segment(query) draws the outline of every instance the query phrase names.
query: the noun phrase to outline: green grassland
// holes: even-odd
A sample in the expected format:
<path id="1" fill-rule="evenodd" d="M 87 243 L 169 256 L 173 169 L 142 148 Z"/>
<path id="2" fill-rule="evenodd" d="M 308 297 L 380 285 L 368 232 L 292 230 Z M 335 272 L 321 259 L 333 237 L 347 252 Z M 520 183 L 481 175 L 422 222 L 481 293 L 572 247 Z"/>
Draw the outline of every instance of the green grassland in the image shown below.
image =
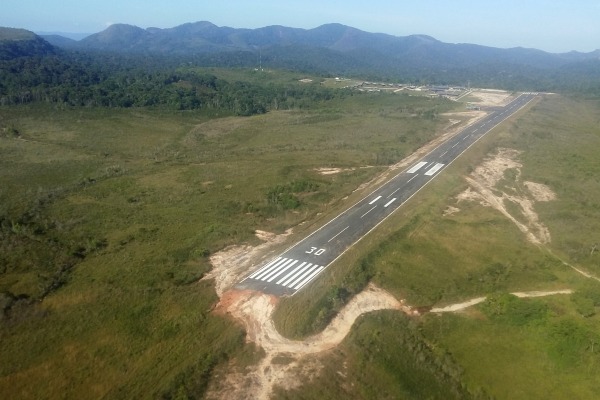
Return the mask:
<path id="1" fill-rule="evenodd" d="M 198 281 L 210 268 L 208 256 L 230 244 L 258 242 L 252 233 L 257 229 L 279 232 L 309 220 L 296 231 L 298 236 L 346 204 L 344 198 L 360 185 L 441 132 L 449 122 L 439 114 L 457 107 L 452 102 L 394 95 L 355 95 L 306 111 L 273 112 L 253 117 L 218 117 L 199 112 L 176 112 L 153 109 L 68 108 L 39 105 L 0 108 L 0 393 L 6 398 L 201 398 L 213 369 L 232 357 L 251 363 L 261 355 L 244 343 L 244 331 L 230 319 L 210 313 L 218 300 L 211 281 Z M 319 175 L 314 168 L 329 167 L 353 168 L 371 166 L 328 176 Z"/>
<path id="2" fill-rule="evenodd" d="M 198 281 L 210 268 L 209 255 L 231 244 L 256 243 L 255 229 L 279 232 L 293 226 L 295 238 L 306 234 L 361 195 L 352 191 L 442 131 L 449 121 L 439 114 L 459 106 L 453 102 L 394 94 L 358 94 L 324 103 L 309 110 L 277 112 L 245 118 L 147 109 L 56 108 L 39 105 L 0 108 L 0 395 L 9 398 L 202 398 L 213 370 L 233 357 L 241 364 L 254 364 L 262 353 L 244 342 L 244 330 L 230 319 L 210 312 L 218 301 L 211 281 Z M 409 318 L 391 310 L 362 316 L 340 347 L 320 357 L 325 369 L 299 389 L 276 391 L 275 398 L 524 398 L 595 398 L 600 361 L 600 283 L 583 278 L 563 262 L 600 275 L 600 251 L 592 251 L 599 238 L 600 164 L 596 155 L 600 142 L 599 102 L 548 95 L 491 132 L 376 230 L 349 251 L 305 290 L 279 303 L 274 322 L 286 336 L 301 337 L 321 330 L 350 297 L 371 281 L 422 309 L 491 294 L 489 301 L 463 314 Z M 550 230 L 553 241 L 545 248 L 529 244 L 519 230 L 499 213 L 476 203 L 456 202 L 455 196 L 468 187 L 463 177 L 499 146 L 521 150 L 521 179 L 546 184 L 558 195 L 556 200 L 534 205 L 537 213 Z M 575 289 L 575 294 L 535 299 L 513 299 L 508 291 Z M 349 168 L 345 173 L 323 176 L 314 170 L 323 167 Z M 459 207 L 461 212 L 443 217 L 447 205 Z M 502 185 L 513 185 L 515 175 L 508 172 Z M 296 79 L 283 73 L 276 79 Z"/>
<path id="3" fill-rule="evenodd" d="M 315 283 L 291 299 L 285 299 L 276 312 L 276 324 L 289 336 L 302 336 L 320 330 L 344 303 L 347 297 L 372 281 L 411 304 L 426 310 L 433 305 L 444 305 L 490 294 L 488 301 L 467 313 L 455 315 L 427 315 L 414 321 L 418 344 L 410 345 L 405 341 L 406 330 L 393 321 L 403 318 L 380 312 L 365 316 L 345 342 L 324 360 L 329 367 L 317 381 L 319 386 L 306 385 L 290 393 L 282 393 L 282 398 L 308 398 L 322 390 L 325 398 L 335 398 L 336 387 L 357 398 L 404 398 L 451 398 L 459 392 L 461 398 L 535 399 L 594 399 L 600 389 L 597 378 L 600 365 L 600 283 L 583 277 L 563 262 L 597 275 L 600 267 L 600 254 L 592 250 L 599 239 L 600 203 L 600 164 L 598 157 L 600 142 L 600 105 L 597 101 L 547 96 L 505 123 L 479 142 L 393 216 L 346 254 Z M 556 192 L 558 199 L 534 205 L 541 221 L 549 227 L 553 240 L 547 247 L 530 244 L 515 225 L 498 212 L 474 202 L 458 202 L 454 197 L 468 187 L 464 177 L 488 155 L 500 147 L 521 150 L 521 181 L 543 182 Z M 575 294 L 536 299 L 519 299 L 505 294 L 516 291 L 560 289 L 575 289 Z M 516 187 L 515 172 L 508 170 L 502 184 Z M 442 212 L 450 205 L 460 208 L 460 212 L 445 217 Z M 441 381 L 447 394 L 432 393 Z M 412 383 L 425 375 L 429 376 L 419 386 Z"/>

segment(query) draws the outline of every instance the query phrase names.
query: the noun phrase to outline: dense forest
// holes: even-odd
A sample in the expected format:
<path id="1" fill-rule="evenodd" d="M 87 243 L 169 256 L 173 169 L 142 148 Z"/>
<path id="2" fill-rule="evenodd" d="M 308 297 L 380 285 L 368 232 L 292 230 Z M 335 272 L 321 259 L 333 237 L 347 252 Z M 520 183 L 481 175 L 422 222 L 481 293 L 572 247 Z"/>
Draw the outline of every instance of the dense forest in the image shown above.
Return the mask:
<path id="1" fill-rule="evenodd" d="M 0 61 L 0 105 L 22 104 L 34 102 L 54 103 L 72 106 L 101 107 L 140 107 L 159 106 L 179 110 L 201 109 L 227 112 L 237 115 L 250 115 L 263 113 L 273 109 L 305 108 L 314 103 L 345 95 L 344 91 L 327 89 L 318 85 L 284 84 L 278 83 L 258 84 L 220 79 L 213 75 L 201 72 L 190 63 L 185 63 L 180 59 L 161 57 L 132 56 L 97 53 L 62 52 L 56 55 L 26 56 Z"/>
<path id="2" fill-rule="evenodd" d="M 88 49 L 63 49 L 53 46 L 42 38 L 28 31 L 0 28 L 0 105 L 9 105 L 42 102 L 73 106 L 98 107 L 164 107 L 177 110 L 201 109 L 236 115 L 250 115 L 263 113 L 275 109 L 305 108 L 316 102 L 347 95 L 349 91 L 331 90 L 317 84 L 302 85 L 297 82 L 240 81 L 221 79 L 205 71 L 207 67 L 243 68 L 250 70 L 262 70 L 259 65 L 272 69 L 279 69 L 325 77 L 344 76 L 377 81 L 422 84 L 444 84 L 518 90 L 577 93 L 596 97 L 600 92 L 600 60 L 591 58 L 545 68 L 538 62 L 525 63 L 501 59 L 471 63 L 459 62 L 458 55 L 451 55 L 447 64 L 441 64 L 429 50 L 421 57 L 400 58 L 382 56 L 381 52 L 365 47 L 343 52 L 323 47 L 300 44 L 275 45 L 258 50 L 235 50 L 178 54 Z"/>

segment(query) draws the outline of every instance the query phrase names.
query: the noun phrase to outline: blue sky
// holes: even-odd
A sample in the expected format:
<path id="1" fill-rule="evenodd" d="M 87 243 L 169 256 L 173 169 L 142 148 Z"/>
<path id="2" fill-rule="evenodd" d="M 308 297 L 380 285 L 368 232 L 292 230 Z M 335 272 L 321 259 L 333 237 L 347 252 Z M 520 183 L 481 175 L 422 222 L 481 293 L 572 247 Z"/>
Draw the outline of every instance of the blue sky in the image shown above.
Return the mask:
<path id="1" fill-rule="evenodd" d="M 254 28 L 272 25 L 282 25 L 307 29 L 331 22 L 337 22 L 371 32 L 380 32 L 400 36 L 415 34 L 426 34 L 448 43 L 473 43 L 497 47 L 531 47 L 553 52 L 576 50 L 588 52 L 600 48 L 600 0 L 522 0 L 480 1 L 454 0 L 320 0 L 287 1 L 283 0 L 171 0 L 167 1 L 147 0 L 2 0 L 0 26 L 24 28 L 37 32 L 73 32 L 96 33 L 113 23 L 127 23 L 144 28 L 151 27 L 168 28 L 188 22 L 209 21 L 217 25 L 241 28 Z"/>

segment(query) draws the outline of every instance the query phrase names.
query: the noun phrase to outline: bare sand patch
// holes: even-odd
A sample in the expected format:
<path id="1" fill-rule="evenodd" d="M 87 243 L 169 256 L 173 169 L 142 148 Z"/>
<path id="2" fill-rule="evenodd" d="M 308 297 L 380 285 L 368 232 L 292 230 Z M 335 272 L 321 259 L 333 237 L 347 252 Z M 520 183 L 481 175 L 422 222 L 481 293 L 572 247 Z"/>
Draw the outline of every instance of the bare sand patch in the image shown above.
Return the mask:
<path id="1" fill-rule="evenodd" d="M 475 97 L 477 99 L 476 103 L 481 106 L 502 106 L 507 104 L 511 101 L 513 97 L 510 92 L 500 90 L 484 89 L 476 89 L 478 90 L 473 90 L 470 94 L 471 97 Z"/>
<path id="2" fill-rule="evenodd" d="M 429 312 L 436 313 L 457 312 L 462 311 L 477 304 L 481 303 L 486 300 L 487 297 L 477 297 L 464 302 L 459 303 L 450 305 L 444 307 L 440 307 L 432 308 Z M 540 297 L 561 294 L 570 294 L 574 292 L 570 289 L 562 289 L 564 290 L 546 291 L 516 292 L 510 293 L 513 295 L 520 298 Z"/>
<path id="3" fill-rule="evenodd" d="M 556 194 L 547 186 L 543 184 L 527 181 L 524 182 L 524 184 L 527 188 L 533 197 L 535 201 L 542 202 L 551 201 L 556 199 Z"/>
<path id="4" fill-rule="evenodd" d="M 212 255 L 210 259 L 213 269 L 201 279 L 206 280 L 214 279 L 217 294 L 220 298 L 226 290 L 230 289 L 237 283 L 259 266 L 261 261 L 273 253 L 270 253 L 276 245 L 283 243 L 292 232 L 291 228 L 283 234 L 277 235 L 267 232 L 256 230 L 255 235 L 265 243 L 256 246 L 244 245 L 234 246 L 230 246 L 219 252 Z"/>
<path id="5" fill-rule="evenodd" d="M 461 211 L 460 210 L 460 209 L 456 207 L 451 206 L 447 206 L 442 215 L 445 217 L 455 214 Z"/>
<path id="6" fill-rule="evenodd" d="M 466 179 L 469 184 L 469 188 L 457 196 L 457 200 L 476 201 L 482 205 L 492 207 L 500 212 L 515 224 L 531 243 L 539 245 L 548 243 L 552 240 L 549 230 L 539 219 L 534 207 L 536 201 L 551 201 L 557 196 L 545 185 L 532 182 L 520 182 L 522 164 L 517 160 L 521 152 L 513 149 L 499 148 L 495 154 L 487 157 Z M 514 170 L 513 181 L 504 183 L 503 187 L 497 186 L 505 179 L 507 170 Z M 505 203 L 510 202 L 517 206 L 521 215 L 512 215 Z M 526 190 L 517 190 L 518 186 L 523 186 Z M 515 185 L 507 188 L 507 184 Z"/>

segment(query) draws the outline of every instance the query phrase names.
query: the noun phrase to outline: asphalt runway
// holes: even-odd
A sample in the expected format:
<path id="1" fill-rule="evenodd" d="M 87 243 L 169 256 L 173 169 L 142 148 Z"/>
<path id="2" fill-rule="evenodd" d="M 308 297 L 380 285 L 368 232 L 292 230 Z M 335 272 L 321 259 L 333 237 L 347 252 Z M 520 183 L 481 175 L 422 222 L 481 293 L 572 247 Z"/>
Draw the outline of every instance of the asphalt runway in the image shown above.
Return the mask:
<path id="1" fill-rule="evenodd" d="M 251 289 L 278 296 L 290 296 L 305 287 L 317 277 L 348 249 L 375 228 L 439 174 L 453 161 L 482 137 L 532 100 L 538 94 L 534 93 L 523 93 L 505 106 L 492 108 L 486 117 L 471 125 L 434 149 L 408 168 L 392 178 L 367 196 L 288 249 L 277 257 L 269 261 L 235 286 L 240 289 Z"/>

